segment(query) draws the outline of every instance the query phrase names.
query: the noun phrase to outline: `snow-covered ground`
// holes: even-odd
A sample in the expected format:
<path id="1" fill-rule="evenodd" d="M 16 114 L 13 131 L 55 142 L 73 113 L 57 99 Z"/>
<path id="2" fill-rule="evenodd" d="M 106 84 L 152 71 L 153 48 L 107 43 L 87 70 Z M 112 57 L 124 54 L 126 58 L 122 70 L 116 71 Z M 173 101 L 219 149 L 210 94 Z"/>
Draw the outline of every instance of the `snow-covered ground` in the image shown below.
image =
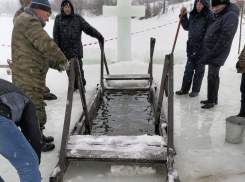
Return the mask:
<path id="1" fill-rule="evenodd" d="M 241 75 L 236 73 L 235 66 L 238 56 L 237 52 L 239 36 L 239 30 L 238 30 L 233 42 L 231 53 L 226 62 L 225 66 L 221 68 L 220 75 L 221 80 L 219 92 L 219 104 L 212 109 L 206 110 L 201 109 L 200 100 L 206 99 L 207 87 L 206 73 L 203 83 L 201 91 L 198 97 L 192 98 L 186 96 L 175 96 L 174 101 L 174 109 L 175 113 L 174 118 L 174 136 L 175 146 L 177 153 L 175 160 L 178 173 L 182 182 L 204 182 L 208 181 L 229 182 L 245 182 L 245 142 L 236 145 L 225 142 L 226 117 L 238 114 L 240 107 L 240 91 L 239 91 Z M 162 16 L 140 21 L 136 19 L 132 19 L 132 33 L 137 33 L 132 35 L 132 62 L 116 62 L 116 50 L 117 24 L 116 18 L 112 17 L 84 17 L 87 21 L 102 33 L 106 40 L 114 39 L 105 43 L 106 56 L 109 63 L 109 69 L 112 74 L 137 73 L 147 73 L 149 57 L 150 37 L 156 38 L 153 72 L 155 81 L 159 88 L 161 79 L 164 57 L 164 55 L 171 52 L 176 31 L 179 11 L 182 5 L 180 3 L 174 10 L 170 7 L 167 14 Z M 66 103 L 68 80 L 66 74 L 50 69 L 47 75 L 47 85 L 58 98 L 56 101 L 46 101 L 47 105 L 46 109 L 48 120 L 46 127 L 45 134 L 54 136 L 56 147 L 54 151 L 46 153 L 42 153 L 42 159 L 40 167 L 41 174 L 43 179 L 42 182 L 48 182 L 51 173 L 58 161 L 59 152 L 63 127 L 64 117 Z M 68 171 L 66 178 L 66 182 L 75 181 L 122 181 L 160 181 L 159 176 L 154 174 L 154 168 L 148 167 L 144 168 L 137 166 L 117 166 L 113 164 L 90 163 L 86 162 L 74 164 L 72 167 L 77 166 L 76 169 Z M 99 47 L 97 43 L 89 46 L 84 46 L 84 64 L 85 76 L 87 80 L 86 95 L 88 101 L 99 82 L 100 68 L 99 62 L 100 56 Z M 174 55 L 175 60 L 174 73 L 174 90 L 180 90 L 186 59 L 186 47 L 187 33 L 181 27 Z M 11 45 L 12 18 L 8 17 L 0 17 L 0 64 L 6 64 L 6 60 L 11 57 L 11 48 L 5 45 Z M 7 160 L 0 156 L 0 174 L 6 182 L 14 182 L 19 181 L 16 171 Z M 78 92 L 75 92 L 73 109 L 71 123 L 71 129 L 75 124 L 81 115 L 82 109 Z M 83 44 L 88 44 L 98 41 L 84 34 L 83 35 Z M 45 28 L 51 37 L 54 21 L 50 19 Z M 0 69 L 0 77 L 7 80 L 11 81 L 11 76 L 7 75 L 5 69 Z M 241 50 L 245 42 L 245 38 L 242 37 Z M 128 175 L 131 174 L 137 174 L 142 170 L 144 175 Z M 189 2 L 186 5 L 189 11 Z M 245 27 L 243 24 L 243 33 Z M 165 178 L 161 178 L 163 182 Z"/>

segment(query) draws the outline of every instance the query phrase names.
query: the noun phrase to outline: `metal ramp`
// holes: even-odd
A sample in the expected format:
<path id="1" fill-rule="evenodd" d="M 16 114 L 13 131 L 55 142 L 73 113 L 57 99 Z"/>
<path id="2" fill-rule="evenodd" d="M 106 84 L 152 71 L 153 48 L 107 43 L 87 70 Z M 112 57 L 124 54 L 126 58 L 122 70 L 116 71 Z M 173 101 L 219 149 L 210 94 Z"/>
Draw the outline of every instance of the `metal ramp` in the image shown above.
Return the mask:
<path id="1" fill-rule="evenodd" d="M 50 182 L 62 182 L 64 174 L 66 171 L 71 161 L 89 161 L 112 162 L 125 162 L 148 163 L 159 163 L 166 164 L 167 172 L 167 182 L 179 182 L 178 174 L 175 168 L 174 156 L 175 152 L 173 142 L 173 54 L 166 55 L 162 77 L 162 80 L 160 90 L 158 91 L 155 84 L 153 84 L 152 72 L 153 66 L 153 55 L 155 43 L 155 39 L 151 38 L 151 50 L 148 74 L 114 75 L 110 75 L 107 65 L 104 53 L 104 44 L 101 45 L 101 72 L 100 83 L 95 94 L 87 105 L 80 74 L 80 71 L 78 62 L 76 58 L 71 61 L 69 84 L 68 90 L 66 111 L 59 160 L 57 165 L 50 176 Z M 91 118 L 103 99 L 105 91 L 110 89 L 119 90 L 147 90 L 150 92 L 153 105 L 155 122 L 155 133 L 158 135 L 152 136 L 97 136 L 90 135 L 91 131 Z M 69 132 L 72 106 L 75 77 L 77 77 L 83 110 L 83 113 L 79 121 L 75 126 L 73 135 L 70 136 Z M 149 83 L 147 87 L 129 87 L 114 88 L 107 85 L 110 80 L 145 80 Z M 168 97 L 168 106 L 167 117 L 162 117 L 162 103 L 164 92 Z M 108 74 L 104 75 L 104 65 Z"/>

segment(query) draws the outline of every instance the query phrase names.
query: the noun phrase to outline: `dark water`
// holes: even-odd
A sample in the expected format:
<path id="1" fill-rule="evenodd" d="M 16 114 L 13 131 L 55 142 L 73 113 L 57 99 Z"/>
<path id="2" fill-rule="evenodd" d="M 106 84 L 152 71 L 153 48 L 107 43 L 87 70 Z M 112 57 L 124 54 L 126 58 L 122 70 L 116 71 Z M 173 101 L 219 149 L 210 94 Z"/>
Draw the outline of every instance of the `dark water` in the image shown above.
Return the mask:
<path id="1" fill-rule="evenodd" d="M 154 135 L 155 133 L 154 128 L 155 130 L 154 123 L 154 117 L 153 106 L 150 97 L 150 93 L 146 91 L 114 91 L 107 91 L 99 108 L 92 118 L 92 130 L 91 135 L 113 135 L 111 136 L 119 135 L 141 135 L 145 134 Z"/>

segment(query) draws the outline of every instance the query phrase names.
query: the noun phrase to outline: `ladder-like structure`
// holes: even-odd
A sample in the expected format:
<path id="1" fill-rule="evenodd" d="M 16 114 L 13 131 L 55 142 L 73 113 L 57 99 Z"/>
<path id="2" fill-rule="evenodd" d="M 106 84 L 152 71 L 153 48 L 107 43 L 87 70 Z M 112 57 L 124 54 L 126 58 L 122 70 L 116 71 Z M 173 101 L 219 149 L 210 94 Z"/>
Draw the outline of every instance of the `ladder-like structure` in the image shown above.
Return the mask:
<path id="1" fill-rule="evenodd" d="M 179 178 L 176 170 L 173 156 L 175 152 L 173 144 L 173 55 L 171 54 L 166 56 L 163 72 L 161 86 L 159 93 L 153 81 L 152 73 L 153 67 L 153 56 L 155 43 L 155 39 L 151 37 L 151 50 L 148 74 L 116 75 L 110 75 L 106 61 L 104 51 L 104 44 L 100 44 L 101 50 L 101 74 L 100 85 L 91 101 L 87 105 L 83 87 L 78 60 L 75 58 L 71 60 L 70 75 L 67 99 L 69 104 L 66 107 L 66 111 L 59 160 L 57 165 L 50 176 L 50 182 L 62 182 L 64 174 L 68 167 L 71 161 L 91 161 L 114 162 L 151 163 L 159 163 L 166 164 L 167 170 L 168 172 L 166 181 L 170 181 L 179 182 Z M 153 106 L 155 113 L 155 132 L 160 136 L 97 136 L 89 135 L 91 131 L 91 118 L 103 98 L 105 90 L 149 90 L 152 96 Z M 83 114 L 79 121 L 76 125 L 74 131 L 74 135 L 69 135 L 71 113 L 72 107 L 73 96 L 75 77 L 77 77 L 83 110 Z M 112 80 L 144 80 L 148 81 L 148 87 L 140 87 L 118 88 L 108 87 L 107 82 Z M 167 118 L 163 116 L 162 102 L 165 91 L 168 96 L 168 111 Z M 104 64 L 107 72 L 107 75 L 104 75 Z"/>

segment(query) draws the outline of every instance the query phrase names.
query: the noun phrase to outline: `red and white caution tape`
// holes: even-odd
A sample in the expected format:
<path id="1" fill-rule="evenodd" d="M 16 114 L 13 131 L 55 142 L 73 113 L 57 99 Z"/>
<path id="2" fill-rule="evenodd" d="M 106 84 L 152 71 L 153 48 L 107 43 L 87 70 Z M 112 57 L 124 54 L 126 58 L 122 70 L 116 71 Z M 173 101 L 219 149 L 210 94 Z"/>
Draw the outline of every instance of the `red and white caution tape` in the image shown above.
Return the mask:
<path id="1" fill-rule="evenodd" d="M 145 30 L 139 31 L 140 32 L 131 33 L 131 35 L 133 35 L 144 32 L 152 30 L 166 26 L 170 24 L 176 23 L 179 21 L 175 21 L 175 22 L 170 23 L 160 26 Z M 97 42 L 93 42 L 95 43 L 90 43 L 82 45 L 85 46 L 83 47 L 94 45 L 99 43 Z M 117 40 L 117 38 L 114 38 L 110 39 L 104 41 L 106 42 L 116 40 Z M 11 47 L 11 45 L 8 45 L 2 44 L 2 46 Z"/>

